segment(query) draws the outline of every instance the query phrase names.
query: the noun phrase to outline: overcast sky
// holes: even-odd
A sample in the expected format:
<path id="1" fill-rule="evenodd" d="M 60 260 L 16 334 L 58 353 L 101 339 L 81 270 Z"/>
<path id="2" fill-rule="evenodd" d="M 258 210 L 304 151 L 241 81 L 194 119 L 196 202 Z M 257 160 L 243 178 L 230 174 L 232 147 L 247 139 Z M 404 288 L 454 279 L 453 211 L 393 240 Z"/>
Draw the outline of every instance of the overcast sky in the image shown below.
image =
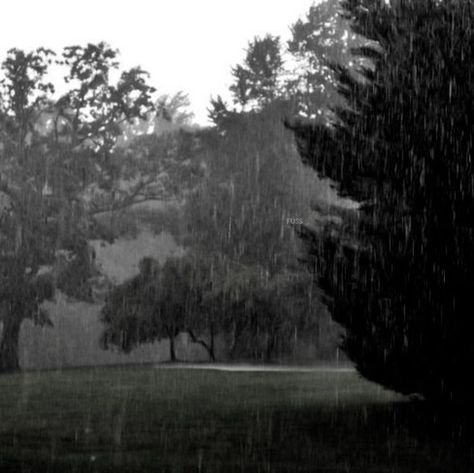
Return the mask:
<path id="1" fill-rule="evenodd" d="M 181 90 L 189 93 L 197 123 L 205 123 L 210 95 L 225 94 L 230 81 L 230 67 L 243 60 L 244 50 L 251 38 L 269 33 L 279 35 L 284 39 L 289 38 L 289 26 L 307 12 L 314 0 L 82 0 L 78 1 L 60 0 L 10 0 L 2 2 L 0 36 L 0 52 L 2 59 L 9 48 L 16 47 L 27 49 L 45 46 L 56 50 L 66 45 L 105 41 L 121 51 L 122 64 L 128 67 L 139 65 L 151 73 L 151 81 L 160 93 L 171 93 Z"/>

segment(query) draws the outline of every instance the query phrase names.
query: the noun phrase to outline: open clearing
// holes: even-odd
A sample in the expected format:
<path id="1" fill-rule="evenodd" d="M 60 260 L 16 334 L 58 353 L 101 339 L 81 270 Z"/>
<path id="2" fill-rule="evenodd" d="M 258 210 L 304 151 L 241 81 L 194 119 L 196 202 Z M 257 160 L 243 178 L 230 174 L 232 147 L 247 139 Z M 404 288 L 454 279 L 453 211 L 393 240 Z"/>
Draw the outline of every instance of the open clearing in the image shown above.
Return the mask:
<path id="1" fill-rule="evenodd" d="M 75 369 L 62 371 L 33 372 L 0 377 L 0 472 L 40 473 L 97 472 L 327 472 L 404 472 L 474 472 L 471 446 L 456 445 L 448 436 L 426 436 L 423 426 L 428 421 L 420 412 L 420 406 L 363 380 L 351 369 L 240 371 L 208 369 L 188 369 L 183 365 L 160 370 L 154 366 Z"/>

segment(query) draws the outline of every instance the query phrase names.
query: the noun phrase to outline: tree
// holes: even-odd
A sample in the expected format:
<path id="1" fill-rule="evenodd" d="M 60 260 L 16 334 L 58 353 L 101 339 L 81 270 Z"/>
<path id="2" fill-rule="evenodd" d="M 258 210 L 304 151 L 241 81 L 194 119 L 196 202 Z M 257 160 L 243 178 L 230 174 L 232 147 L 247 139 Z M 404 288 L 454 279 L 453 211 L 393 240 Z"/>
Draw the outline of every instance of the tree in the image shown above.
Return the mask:
<path id="1" fill-rule="evenodd" d="M 172 95 L 163 94 L 156 100 L 154 110 L 149 112 L 145 118 L 137 118 L 131 122 L 126 122 L 121 125 L 122 135 L 119 140 L 119 146 L 125 146 L 140 137 L 153 134 L 157 136 L 174 132 L 181 130 L 189 130 L 195 128 L 192 123 L 193 113 L 189 111 L 190 103 L 189 97 L 185 92 L 180 91 Z"/>
<path id="2" fill-rule="evenodd" d="M 57 61 L 53 52 L 43 48 L 27 53 L 16 49 L 10 50 L 2 66 L 3 78 L 1 82 L 0 115 L 0 252 L 3 288 L 0 293 L 1 319 L 3 327 L 0 348 L 0 371 L 16 371 L 19 367 L 17 348 L 21 325 L 25 317 L 41 323 L 49 323 L 46 314 L 40 305 L 43 301 L 53 296 L 53 287 L 57 285 L 62 289 L 70 288 L 73 295 L 90 296 L 90 290 L 83 285 L 90 277 L 91 266 L 84 261 L 92 255 L 86 250 L 98 199 L 87 193 L 92 187 L 100 192 L 108 209 L 124 203 L 141 183 L 125 196 L 114 193 L 117 183 L 113 159 L 117 140 L 120 134 L 120 124 L 144 115 L 151 106 L 150 96 L 152 89 L 146 84 L 144 72 L 138 69 L 123 72 L 115 84 L 110 81 L 110 72 L 118 67 L 117 52 L 102 44 L 66 47 Z M 45 78 L 53 61 L 65 68 L 69 90 L 57 100 L 53 99 L 54 86 Z M 67 271 L 71 264 L 82 270 L 78 273 Z M 68 284 L 68 277 L 75 277 L 76 284 Z"/>
<path id="3" fill-rule="evenodd" d="M 252 267 L 238 264 L 225 258 L 213 259 L 189 253 L 182 257 L 169 259 L 161 266 L 150 258 L 141 261 L 139 275 L 112 290 L 106 299 L 101 315 L 105 328 L 100 342 L 103 348 L 116 347 L 127 354 L 138 345 L 168 339 L 170 344 L 170 361 L 176 361 L 174 340 L 179 333 L 187 333 L 191 342 L 198 344 L 206 350 L 211 361 L 216 361 L 216 336 L 221 335 L 228 343 L 228 355 L 269 361 L 276 355 L 291 353 L 294 348 L 293 340 L 298 331 L 309 334 L 318 328 L 318 314 L 313 305 L 315 301 L 312 289 L 312 279 L 308 273 L 285 272 L 269 279 L 268 272 L 261 266 Z"/>
<path id="4" fill-rule="evenodd" d="M 290 106 L 283 101 L 276 101 L 257 112 L 234 113 L 232 118 L 222 124 L 209 136 L 207 141 L 208 153 L 204 158 L 207 171 L 206 177 L 192 195 L 185 207 L 185 220 L 187 228 L 187 242 L 199 252 L 217 252 L 240 264 L 262 264 L 273 272 L 293 261 L 297 250 L 297 243 L 292 225 L 286 219 L 296 217 L 304 218 L 309 209 L 310 192 L 300 185 L 306 178 L 298 158 L 292 135 L 283 127 L 283 120 Z"/>
<path id="5" fill-rule="evenodd" d="M 187 330 L 193 342 L 200 343 L 208 352 L 211 360 L 215 361 L 215 339 L 217 335 L 222 335 L 227 342 L 229 357 L 234 357 L 237 348 L 245 334 L 252 316 L 252 310 L 253 302 L 252 297 L 262 274 L 263 268 L 258 266 L 251 266 L 238 264 L 221 254 L 207 254 L 206 257 L 191 255 L 192 264 L 199 268 L 193 287 L 198 288 L 199 297 L 196 306 L 192 308 L 187 319 Z M 193 334 L 200 334 L 199 339 Z M 207 331 L 207 342 L 204 338 Z"/>
<path id="6" fill-rule="evenodd" d="M 43 79 L 53 53 L 43 49 L 27 54 L 16 50 L 11 51 L 3 64 L 4 77 L 2 81 L 1 122 L 1 144 L 2 158 L 0 162 L 1 222 L 1 256 L 2 288 L 0 294 L 0 319 L 3 325 L 0 349 L 0 372 L 13 371 L 19 368 L 18 345 L 21 322 L 28 317 L 39 323 L 47 323 L 48 319 L 40 306 L 43 301 L 53 296 L 52 281 L 39 274 L 41 266 L 51 258 L 55 235 L 51 235 L 54 225 L 50 220 L 51 209 L 43 194 L 45 176 L 41 166 L 44 162 L 44 154 L 41 149 L 41 140 L 32 140 L 36 131 L 33 126 L 40 108 L 46 104 L 46 95 L 53 87 Z"/>
<path id="7" fill-rule="evenodd" d="M 154 127 L 154 132 L 158 134 L 162 133 L 163 121 L 167 122 L 178 128 L 183 127 L 189 127 L 192 125 L 193 113 L 189 109 L 191 103 L 188 95 L 182 91 L 179 91 L 172 95 L 162 95 L 158 100 L 156 105 L 157 111 Z"/>
<path id="8" fill-rule="evenodd" d="M 192 343 L 196 343 L 202 346 L 208 354 L 211 361 L 216 361 L 216 337 L 224 332 L 224 316 L 227 308 L 225 295 L 220 289 L 225 274 L 224 269 L 226 262 L 221 259 L 214 258 L 192 252 L 188 252 L 185 259 L 192 269 L 193 277 L 189 287 L 191 304 L 188 305 L 185 322 L 185 330 L 188 334 Z"/>
<path id="9" fill-rule="evenodd" d="M 151 258 L 146 258 L 140 262 L 140 274 L 114 289 L 106 299 L 105 304 L 101 312 L 102 322 L 106 325 L 101 339 L 101 343 L 104 349 L 114 346 L 127 353 L 140 344 L 153 342 L 168 339 L 170 346 L 170 361 L 176 361 L 175 338 L 181 332 L 189 329 L 189 313 L 196 310 L 200 297 L 200 289 L 195 268 L 190 262 L 188 258 L 170 258 L 161 266 Z M 191 331 L 193 341 L 202 345 L 209 349 L 204 341 L 199 341 Z"/>
<path id="10" fill-rule="evenodd" d="M 350 106 L 338 111 L 339 122 L 332 127 L 295 126 L 303 159 L 321 174 L 335 180 L 342 194 L 352 197 L 360 203 L 358 211 L 346 211 L 337 230 L 317 231 L 313 228 L 302 229 L 319 283 L 325 291 L 332 314 L 347 330 L 344 348 L 363 376 L 403 393 L 418 392 L 430 399 L 465 404 L 471 401 L 473 393 L 465 374 L 474 361 L 474 350 L 470 338 L 474 327 L 470 309 L 474 282 L 474 218 L 472 172 L 474 95 L 472 90 L 473 64 L 465 59 L 474 55 L 474 3 L 470 1 L 405 1 L 352 0 L 343 2 L 347 16 L 353 18 L 355 31 L 368 39 L 367 44 L 354 52 L 374 62 L 375 68 L 362 68 L 363 81 L 345 67 L 336 67 L 340 89 Z"/>
<path id="11" fill-rule="evenodd" d="M 280 38 L 269 34 L 262 38 L 256 37 L 248 46 L 244 64 L 235 66 L 232 71 L 234 78 L 234 83 L 230 88 L 234 98 L 235 103 L 237 103 L 243 108 L 252 103 L 258 106 L 262 106 L 271 102 L 278 96 L 278 82 L 283 64 L 281 52 Z"/>
<path id="12" fill-rule="evenodd" d="M 284 352 L 291 352 L 295 345 L 288 346 L 285 340 L 294 340 L 295 331 L 300 338 L 307 331 L 308 337 L 318 325 L 319 307 L 315 297 L 311 306 L 306 305 L 307 330 L 303 329 L 304 309 L 299 303 L 304 297 L 290 281 L 306 277 L 297 260 L 299 250 L 292 222 L 305 221 L 311 193 L 303 186 L 306 181 L 298 162 L 292 135 L 286 132 L 282 120 L 289 108 L 285 101 L 276 101 L 255 112 L 232 112 L 209 138 L 208 146 L 210 150 L 206 165 L 208 171 L 205 179 L 186 203 L 184 216 L 187 232 L 185 243 L 191 247 L 193 253 L 204 255 L 215 263 L 214 270 L 222 284 L 213 287 L 206 297 L 220 312 L 220 320 L 213 322 L 227 342 L 229 355 L 258 359 L 268 359 Z M 293 275 L 286 286 L 283 282 L 277 291 L 276 281 L 285 281 L 285 275 Z M 306 298 L 311 291 L 309 283 L 306 287 Z M 293 293 L 294 307 L 290 302 Z"/>
<path id="13" fill-rule="evenodd" d="M 310 338 L 319 328 L 319 305 L 314 293 L 314 285 L 311 276 L 305 272 L 284 270 L 270 277 L 263 267 L 242 267 L 228 273 L 224 294 L 228 304 L 222 318 L 224 319 L 225 335 L 232 337 L 229 352 L 231 357 L 243 357 L 268 362 L 285 355 L 294 354 L 297 340 L 305 337 Z"/>
<path id="14" fill-rule="evenodd" d="M 230 323 L 223 331 L 229 339 L 230 351 L 268 360 L 273 350 L 272 343 L 288 334 L 287 328 L 297 326 L 301 312 L 288 310 L 281 304 L 282 300 L 270 287 L 286 274 L 301 271 L 297 262 L 299 249 L 292 222 L 301 223 L 307 219 L 313 189 L 306 185 L 312 176 L 305 176 L 298 162 L 292 136 L 284 130 L 283 122 L 298 113 L 301 96 L 295 96 L 293 78 L 299 71 L 287 78 L 278 38 L 268 36 L 264 40 L 256 40 L 250 44 L 244 64 L 234 68 L 234 83 L 231 89 L 239 109 L 229 110 L 220 96 L 212 102 L 211 117 L 216 125 L 216 132 L 209 146 L 212 150 L 207 163 L 208 173 L 206 181 L 195 192 L 185 208 L 185 217 L 191 244 L 196 252 L 225 256 L 235 266 L 227 276 L 237 284 L 240 276 L 247 304 L 232 296 L 226 316 Z M 267 82 L 268 88 L 261 89 L 259 80 L 252 86 L 252 77 L 258 76 L 251 68 L 263 62 L 273 79 Z M 260 268 L 258 282 L 253 284 L 255 291 L 245 285 L 245 270 L 235 270 L 239 264 L 251 273 L 253 268 Z M 310 320 L 318 310 L 315 302 L 307 315 Z M 295 39 L 294 54 L 305 49 Z M 245 338 L 250 341 L 246 348 L 239 342 Z M 323 107 L 326 102 L 320 101 L 319 108 Z M 325 75 L 321 67 L 317 73 Z"/>
<path id="15" fill-rule="evenodd" d="M 226 308 L 221 287 L 223 273 L 222 266 L 211 260 L 190 253 L 180 258 L 170 258 L 161 266 L 155 261 L 148 259 L 141 261 L 140 274 L 131 280 L 115 288 L 109 295 L 102 310 L 102 320 L 105 325 L 105 329 L 101 339 L 102 346 L 106 349 L 110 346 L 115 346 L 125 352 L 129 352 L 138 345 L 168 339 L 170 344 L 170 361 L 176 361 L 174 340 L 180 332 L 185 332 L 189 335 L 191 342 L 201 345 L 207 352 L 211 361 L 216 361 L 215 344 L 215 336 L 222 331 L 224 321 L 223 314 Z"/>
<path id="16" fill-rule="evenodd" d="M 343 104 L 343 98 L 338 92 L 337 79 L 332 65 L 337 64 L 353 69 L 366 63 L 365 58 L 352 56 L 351 50 L 363 44 L 363 39 L 353 31 L 347 18 L 341 14 L 340 1 L 325 0 L 310 7 L 305 18 L 299 20 L 292 25 L 291 30 L 292 35 L 288 43 L 288 52 L 290 56 L 290 65 L 285 68 L 285 78 L 287 93 L 296 102 L 298 117 L 313 121 L 318 120 L 326 120 L 331 116 L 330 109 Z"/>

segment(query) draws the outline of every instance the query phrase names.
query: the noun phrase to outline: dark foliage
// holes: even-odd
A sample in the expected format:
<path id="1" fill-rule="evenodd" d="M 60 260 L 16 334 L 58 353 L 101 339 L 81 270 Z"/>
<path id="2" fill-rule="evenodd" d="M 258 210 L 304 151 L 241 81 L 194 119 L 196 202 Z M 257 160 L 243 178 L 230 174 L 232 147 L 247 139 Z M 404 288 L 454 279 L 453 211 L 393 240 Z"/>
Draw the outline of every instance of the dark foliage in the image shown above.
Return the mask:
<path id="1" fill-rule="evenodd" d="M 176 259 L 170 259 L 160 268 L 159 263 L 150 258 L 144 258 L 140 264 L 140 273 L 133 278 L 114 289 L 109 295 L 101 312 L 101 318 L 106 327 L 101 338 L 101 344 L 104 349 L 114 346 L 123 352 L 128 353 L 140 344 L 151 343 L 164 339 L 170 339 L 170 357 L 173 362 L 176 357 L 173 342 L 178 333 L 184 329 L 184 320 L 188 302 L 190 281 L 187 277 L 189 268 Z"/>
<path id="2" fill-rule="evenodd" d="M 474 141 L 474 64 L 474 1 L 451 0 L 392 1 L 390 5 L 381 0 L 351 0 L 343 2 L 346 14 L 353 19 L 354 30 L 368 39 L 367 45 L 353 52 L 372 60 L 375 67 L 363 70 L 362 80 L 345 67 L 336 67 L 340 90 L 350 106 L 337 111 L 339 122 L 327 127 L 293 123 L 303 160 L 320 174 L 335 180 L 341 193 L 362 203 L 358 211 L 346 212 L 341 225 L 320 231 L 310 228 L 303 229 L 312 262 L 334 318 L 348 330 L 343 346 L 363 376 L 403 393 L 419 392 L 428 398 L 451 402 L 470 402 L 474 393 L 466 378 L 474 360 L 472 298 L 474 291 L 474 184 L 472 164 Z"/>
<path id="3" fill-rule="evenodd" d="M 94 231 L 94 214 L 115 208 L 113 184 L 117 181 L 116 146 L 121 134 L 121 124 L 145 118 L 153 106 L 151 100 L 152 88 L 147 85 L 145 72 L 138 68 L 122 72 L 117 82 L 110 81 L 113 70 L 118 72 L 117 52 L 104 43 L 66 47 L 59 56 L 43 47 L 27 53 L 18 49 L 9 50 L 0 67 L 3 77 L 0 84 L 0 324 L 2 328 L 0 339 L 0 372 L 19 369 L 18 352 L 20 330 L 23 320 L 29 318 L 38 323 L 45 323 L 48 319 L 40 303 L 51 298 L 54 285 L 72 297 L 91 299 L 90 279 L 93 275 L 93 262 L 86 243 Z M 54 85 L 47 81 L 48 72 L 53 64 L 65 66 L 67 90 L 59 99 L 54 98 Z M 98 191 L 100 208 L 96 206 L 90 193 L 91 189 Z"/>

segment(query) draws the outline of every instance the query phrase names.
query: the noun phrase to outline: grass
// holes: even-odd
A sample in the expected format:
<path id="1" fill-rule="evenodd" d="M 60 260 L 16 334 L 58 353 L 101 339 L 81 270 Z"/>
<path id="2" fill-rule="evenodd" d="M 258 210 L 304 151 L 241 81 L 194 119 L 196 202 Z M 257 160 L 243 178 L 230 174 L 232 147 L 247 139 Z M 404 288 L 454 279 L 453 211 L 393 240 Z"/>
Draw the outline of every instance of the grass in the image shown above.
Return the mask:
<path id="1" fill-rule="evenodd" d="M 419 414 L 419 406 L 363 380 L 351 372 L 318 371 L 295 373 L 234 372 L 145 367 L 113 367 L 25 373 L 0 377 L 0 472 L 60 473 L 77 472 L 247 472 L 404 472 L 474 472 L 472 448 L 454 441 L 448 436 L 434 435 L 430 419 Z"/>

